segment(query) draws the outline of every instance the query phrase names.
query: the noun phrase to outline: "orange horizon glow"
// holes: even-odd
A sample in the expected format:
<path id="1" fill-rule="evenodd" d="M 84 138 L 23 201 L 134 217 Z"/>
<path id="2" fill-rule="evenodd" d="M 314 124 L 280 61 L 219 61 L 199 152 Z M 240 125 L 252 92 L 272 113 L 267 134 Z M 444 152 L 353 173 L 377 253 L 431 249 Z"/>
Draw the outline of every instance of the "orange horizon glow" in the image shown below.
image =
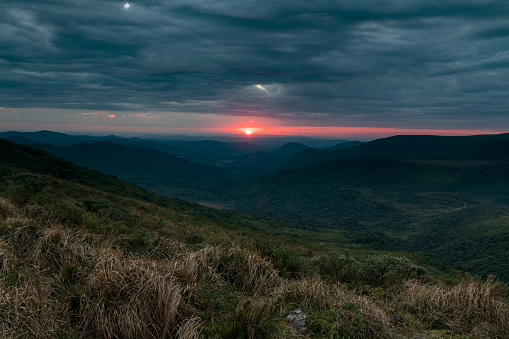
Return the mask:
<path id="1" fill-rule="evenodd" d="M 59 124 L 33 123 L 29 125 L 20 123 L 12 123 L 8 125 L 0 125 L 1 130 L 15 130 L 36 131 L 45 129 L 54 131 L 95 132 L 140 133 L 156 133 L 171 134 L 173 133 L 198 135 L 202 134 L 231 135 L 242 135 L 255 137 L 255 135 L 266 136 L 272 135 L 277 136 L 298 136 L 337 138 L 356 138 L 373 139 L 398 135 L 429 135 L 460 136 L 486 134 L 497 134 L 509 132 L 504 130 L 482 129 L 442 129 L 408 128 L 366 127 L 311 126 L 293 126 L 239 127 L 210 127 L 206 128 L 188 127 L 139 126 L 92 125 L 72 124 Z M 251 135 L 246 134 L 246 131 L 251 131 Z"/>
<path id="2" fill-rule="evenodd" d="M 505 133 L 506 131 L 486 129 L 430 129 L 408 128 L 365 127 L 348 127 L 326 126 L 268 126 L 270 127 L 245 128 L 247 127 L 233 129 L 245 134 L 249 131 L 256 132 L 257 135 L 277 135 L 286 136 L 297 135 L 314 137 L 335 137 L 346 138 L 350 137 L 375 138 L 386 137 L 396 135 L 431 135 L 454 136 L 460 136 L 486 134 L 496 134 Z M 222 131 L 228 133 L 228 129 L 217 129 L 217 131 Z"/>

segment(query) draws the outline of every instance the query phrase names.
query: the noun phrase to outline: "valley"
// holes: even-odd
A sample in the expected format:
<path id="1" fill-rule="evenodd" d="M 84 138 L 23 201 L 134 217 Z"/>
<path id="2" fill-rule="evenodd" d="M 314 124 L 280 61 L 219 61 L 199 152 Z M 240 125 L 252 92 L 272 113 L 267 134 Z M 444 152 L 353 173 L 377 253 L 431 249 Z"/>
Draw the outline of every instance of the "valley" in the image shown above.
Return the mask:
<path id="1" fill-rule="evenodd" d="M 0 136 L 38 148 L 82 166 L 108 173 L 167 197 L 182 199 L 216 209 L 225 214 L 241 211 L 283 222 L 295 237 L 304 237 L 302 231 L 326 234 L 335 229 L 346 241 L 341 242 L 345 248 L 362 248 L 366 250 L 394 250 L 431 255 L 458 269 L 485 276 L 493 274 L 505 281 L 509 281 L 509 267 L 503 263 L 509 254 L 509 195 L 505 189 L 509 184 L 509 134 L 465 137 L 397 136 L 364 143 L 342 140 L 336 144 L 331 140 L 328 147 L 316 148 L 294 141 L 280 145 L 273 139 L 272 143 L 240 140 L 148 140 L 137 138 L 74 136 L 45 131 L 33 133 L 5 133 Z M 326 243 L 336 243 L 335 237 L 319 236 Z"/>

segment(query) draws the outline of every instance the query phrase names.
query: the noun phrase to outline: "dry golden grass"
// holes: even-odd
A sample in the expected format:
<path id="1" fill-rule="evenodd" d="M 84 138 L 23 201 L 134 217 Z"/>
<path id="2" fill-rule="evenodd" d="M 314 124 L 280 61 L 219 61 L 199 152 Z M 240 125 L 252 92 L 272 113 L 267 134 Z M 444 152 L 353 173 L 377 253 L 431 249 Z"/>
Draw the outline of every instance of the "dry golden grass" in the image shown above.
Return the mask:
<path id="1" fill-rule="evenodd" d="M 14 257 L 12 251 L 9 246 L 4 240 L 0 239 L 0 274 L 3 274 L 7 272 L 8 268 L 12 265 Z"/>
<path id="2" fill-rule="evenodd" d="M 486 282 L 482 283 L 475 279 L 465 281 L 453 287 L 427 285 L 414 281 L 409 281 L 405 284 L 400 296 L 402 305 L 428 328 L 432 329 L 443 328 L 457 333 L 461 333 L 489 338 L 503 338 L 509 332 L 509 308 L 501 299 L 501 285 L 491 277 Z"/>
<path id="3" fill-rule="evenodd" d="M 184 320 L 179 326 L 176 335 L 177 339 L 197 339 L 202 338 L 201 331 L 203 325 L 203 321 L 198 317 L 192 317 Z"/>
<path id="4" fill-rule="evenodd" d="M 152 261 L 130 258 L 118 251 L 103 249 L 97 254 L 95 267 L 89 276 L 89 290 L 82 296 L 81 315 L 81 325 L 87 336 L 114 338 L 156 338 L 171 337 L 172 333 L 177 329 L 180 318 L 179 311 L 182 305 L 185 288 L 180 285 L 173 275 L 170 266 L 164 266 Z"/>
<path id="5" fill-rule="evenodd" d="M 65 318 L 60 316 L 64 313 L 63 305 L 59 304 L 58 301 L 52 298 L 53 290 L 51 279 L 45 278 L 41 276 L 34 276 L 33 272 L 21 272 L 22 279 L 13 286 L 6 285 L 6 281 L 2 281 L 0 288 L 0 337 L 5 338 L 55 338 L 59 332 L 66 324 Z"/>
<path id="6" fill-rule="evenodd" d="M 28 263 L 32 262 L 35 244 L 40 234 L 40 229 L 36 227 L 32 220 L 20 217 L 22 218 L 8 218 L 5 222 L 5 227 L 3 231 L 4 235 L 4 239 L 11 248 L 17 262 L 27 261 Z"/>
<path id="7" fill-rule="evenodd" d="M 49 228 L 42 231 L 40 237 L 35 244 L 34 255 L 35 263 L 43 269 L 57 269 L 66 265 L 74 265 L 83 266 L 90 258 L 92 249 L 86 242 L 83 235 L 69 229 L 53 228 Z"/>
<path id="8" fill-rule="evenodd" d="M 161 236 L 151 239 L 149 246 L 149 252 L 147 253 L 147 257 L 157 260 L 161 260 L 165 259 L 168 260 L 172 260 L 176 259 L 181 256 L 188 251 L 187 247 L 183 243 L 179 241 L 174 239 L 170 239 L 166 237 Z"/>
<path id="9" fill-rule="evenodd" d="M 242 290 L 249 291 L 255 295 L 253 296 L 265 295 L 271 292 L 283 282 L 270 262 L 254 252 L 238 247 L 227 248 L 221 247 L 206 247 L 200 251 L 190 254 L 188 261 L 194 262 L 187 266 L 190 267 L 192 272 L 195 272 L 196 277 L 205 275 L 212 276 L 218 274 Z"/>
<path id="10" fill-rule="evenodd" d="M 14 206 L 11 202 L 11 201 L 4 197 L 0 197 L 0 216 L 1 218 L 14 217 L 16 212 L 16 210 Z"/>

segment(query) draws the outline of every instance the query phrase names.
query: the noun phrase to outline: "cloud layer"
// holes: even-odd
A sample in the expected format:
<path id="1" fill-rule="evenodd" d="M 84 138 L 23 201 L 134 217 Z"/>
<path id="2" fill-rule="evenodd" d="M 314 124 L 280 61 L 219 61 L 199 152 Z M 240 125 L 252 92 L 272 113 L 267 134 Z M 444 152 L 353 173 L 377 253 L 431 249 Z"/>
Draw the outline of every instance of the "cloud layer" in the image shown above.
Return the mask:
<path id="1" fill-rule="evenodd" d="M 19 109 L 44 108 L 46 113 L 79 110 L 110 112 L 104 116 L 115 115 L 115 111 L 132 112 L 133 116 L 150 112 L 153 117 L 170 113 L 189 114 L 198 113 L 273 118 L 291 124 L 304 121 L 311 126 L 335 125 L 418 128 L 508 128 L 509 88 L 509 3 L 497 0 L 387 0 L 314 0 L 275 0 L 271 1 L 233 0 L 208 1 L 202 0 L 144 0 L 129 2 L 129 7 L 118 1 L 95 1 L 53 0 L 43 1 L 3 0 L 0 5 L 3 18 L 0 23 L 0 106 Z"/>

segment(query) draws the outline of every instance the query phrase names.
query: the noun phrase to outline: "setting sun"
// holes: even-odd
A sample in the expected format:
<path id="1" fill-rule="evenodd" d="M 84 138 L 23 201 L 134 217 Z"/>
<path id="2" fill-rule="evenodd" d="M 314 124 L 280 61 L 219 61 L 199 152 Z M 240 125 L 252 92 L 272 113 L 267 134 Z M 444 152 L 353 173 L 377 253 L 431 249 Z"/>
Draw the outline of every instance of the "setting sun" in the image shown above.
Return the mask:
<path id="1" fill-rule="evenodd" d="M 252 131 L 250 130 L 246 130 L 245 133 L 247 135 L 251 135 L 252 133 Z"/>

